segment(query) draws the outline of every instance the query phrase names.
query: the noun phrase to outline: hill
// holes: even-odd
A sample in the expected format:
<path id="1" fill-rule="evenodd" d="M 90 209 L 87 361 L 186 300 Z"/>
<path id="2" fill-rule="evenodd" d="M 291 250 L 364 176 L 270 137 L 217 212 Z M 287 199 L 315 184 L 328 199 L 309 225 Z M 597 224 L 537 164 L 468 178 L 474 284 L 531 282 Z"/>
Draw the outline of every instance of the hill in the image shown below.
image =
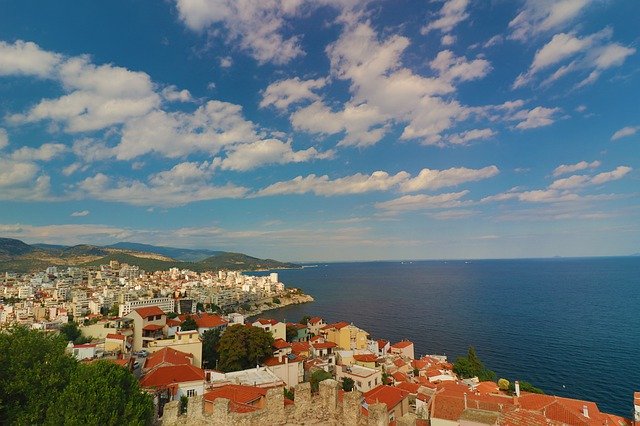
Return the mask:
<path id="1" fill-rule="evenodd" d="M 201 249 L 187 249 L 168 247 L 157 247 L 151 245 L 125 242 L 103 247 L 92 245 L 65 246 L 45 244 L 29 245 L 19 240 L 0 237 L 0 271 L 25 272 L 41 271 L 50 266 L 66 267 L 71 266 L 91 267 L 106 264 L 113 260 L 137 266 L 146 271 L 166 270 L 173 267 L 200 272 L 223 269 L 230 270 L 255 270 L 293 268 L 298 268 L 298 265 L 276 261 L 271 259 L 261 259 L 243 254 Z M 168 254 L 175 254 L 180 258 L 173 258 Z"/>
<path id="2" fill-rule="evenodd" d="M 128 242 L 119 242 L 108 246 L 110 248 L 131 250 L 141 252 L 147 252 L 161 254 L 173 259 L 188 262 L 197 262 L 213 256 L 217 256 L 226 252 L 203 249 L 190 249 L 170 247 Z"/>

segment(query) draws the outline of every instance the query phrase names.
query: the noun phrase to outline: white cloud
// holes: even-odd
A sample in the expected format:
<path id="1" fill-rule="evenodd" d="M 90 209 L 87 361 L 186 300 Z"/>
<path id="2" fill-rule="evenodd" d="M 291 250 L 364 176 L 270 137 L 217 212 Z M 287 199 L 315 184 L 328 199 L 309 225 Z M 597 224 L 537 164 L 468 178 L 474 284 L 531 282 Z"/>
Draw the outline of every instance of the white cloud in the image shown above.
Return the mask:
<path id="1" fill-rule="evenodd" d="M 76 211 L 70 214 L 72 215 L 69 216 L 74 217 L 84 217 L 89 215 L 91 211 L 87 210 L 83 210 L 81 211 Z"/>
<path id="2" fill-rule="evenodd" d="M 468 218 L 476 215 L 479 212 L 472 210 L 457 209 L 455 210 L 446 210 L 430 214 L 430 216 L 438 220 L 455 220 Z"/>
<path id="3" fill-rule="evenodd" d="M 257 167 L 269 164 L 280 164 L 306 162 L 317 159 L 324 159 L 333 158 L 334 151 L 319 152 L 313 147 L 304 150 L 294 151 L 290 142 L 285 142 L 275 139 L 267 139 L 250 143 L 237 145 L 227 150 L 227 156 L 221 163 L 221 168 L 226 169 L 240 171 L 244 171 L 253 169 Z"/>
<path id="4" fill-rule="evenodd" d="M 5 187 L 22 184 L 29 182 L 34 178 L 39 171 L 39 167 L 33 163 L 22 161 L 16 161 L 9 159 L 0 158 L 0 187 Z"/>
<path id="5" fill-rule="evenodd" d="M 317 195 L 326 196 L 357 194 L 375 191 L 386 191 L 407 179 L 410 175 L 406 172 L 400 172 L 394 175 L 391 175 L 383 171 L 375 171 L 371 175 L 357 174 L 332 180 L 327 175 L 319 176 L 312 174 L 305 177 L 299 176 L 289 181 L 278 182 L 267 187 L 259 191 L 256 196 L 266 196 L 288 194 L 296 194 L 313 193 Z"/>
<path id="6" fill-rule="evenodd" d="M 187 89 L 179 90 L 176 86 L 172 85 L 171 86 L 165 87 L 162 91 L 162 95 L 164 99 L 170 102 L 177 102 L 175 101 L 184 102 L 193 102 L 193 99 L 190 92 Z"/>
<path id="7" fill-rule="evenodd" d="M 270 84 L 263 93 L 263 97 L 259 107 L 264 108 L 272 105 L 281 110 L 286 110 L 292 104 L 307 100 L 318 100 L 319 96 L 312 90 L 323 88 L 326 83 L 326 79 L 322 78 L 311 80 L 301 80 L 297 77 L 291 79 L 281 80 Z"/>
<path id="8" fill-rule="evenodd" d="M 37 148 L 25 147 L 17 149 L 11 154 L 11 158 L 18 161 L 49 161 L 67 151 L 67 145 L 55 143 L 46 143 Z"/>
<path id="9" fill-rule="evenodd" d="M 466 144 L 474 140 L 484 140 L 489 139 L 495 136 L 496 132 L 488 128 L 483 129 L 474 129 L 449 136 L 447 138 L 447 142 L 458 145 Z"/>
<path id="10" fill-rule="evenodd" d="M 122 136 L 119 144 L 114 148 L 117 158 L 123 160 L 129 160 L 148 153 L 155 152 L 171 158 L 177 158 L 193 152 L 217 153 L 222 147 L 232 144 L 254 141 L 258 139 L 253 123 L 244 119 L 241 107 L 237 105 L 218 101 L 209 101 L 192 113 L 156 111 L 150 113 L 142 117 L 128 121 L 122 131 Z"/>
<path id="11" fill-rule="evenodd" d="M 448 46 L 453 45 L 456 41 L 456 37 L 449 34 L 446 34 L 441 37 L 441 44 L 444 46 Z"/>
<path id="12" fill-rule="evenodd" d="M 596 160 L 590 163 L 585 161 L 581 161 L 575 164 L 567 165 L 563 164 L 555 168 L 552 175 L 557 176 L 564 174 L 571 173 L 577 171 L 583 170 L 588 169 L 594 169 L 600 166 L 601 162 Z"/>
<path id="13" fill-rule="evenodd" d="M 177 0 L 177 7 L 182 21 L 191 29 L 195 31 L 201 31 L 217 23 L 225 27 L 229 40 L 237 40 L 241 49 L 245 50 L 260 63 L 273 62 L 277 64 L 284 64 L 303 53 L 297 36 L 286 38 L 281 34 L 286 18 L 295 15 L 303 1 L 255 0 L 248 0 L 240 2 L 233 0 L 214 0 L 206 2 L 201 0 Z"/>
<path id="14" fill-rule="evenodd" d="M 224 57 L 220 58 L 220 67 L 223 68 L 229 68 L 233 65 L 233 61 L 231 57 L 229 56 Z"/>
<path id="15" fill-rule="evenodd" d="M 76 57 L 65 60 L 58 66 L 56 77 L 62 84 L 67 94 L 55 99 L 44 99 L 24 114 L 14 114 L 8 118 L 13 122 L 37 122 L 43 120 L 50 120 L 65 123 L 67 132 L 82 132 L 102 129 L 115 124 L 123 123 L 132 118 L 143 115 L 160 105 L 160 96 L 155 92 L 152 81 L 146 73 L 133 71 L 111 65 L 97 66 L 89 62 L 88 57 Z"/>
<path id="16" fill-rule="evenodd" d="M 413 177 L 404 170 L 393 175 L 383 171 L 377 171 L 369 175 L 360 173 L 331 180 L 328 175 L 318 176 L 312 174 L 305 177 L 300 176 L 288 181 L 277 182 L 259 191 L 258 196 L 313 193 L 317 195 L 328 196 L 355 194 L 377 191 L 387 191 L 395 188 L 402 192 L 412 192 L 426 190 L 434 190 L 446 187 L 456 186 L 466 182 L 476 181 L 489 178 L 499 173 L 497 166 L 490 166 L 480 169 L 471 169 L 462 167 L 443 170 L 422 169 L 417 176 Z"/>
<path id="17" fill-rule="evenodd" d="M 627 126 L 615 132 L 611 137 L 612 141 L 620 139 L 626 137 L 634 135 L 640 130 L 640 126 Z"/>
<path id="18" fill-rule="evenodd" d="M 17 201 L 18 200 L 34 201 L 48 199 L 50 190 L 50 179 L 48 175 L 40 174 L 40 168 L 34 163 L 26 161 L 17 161 L 10 158 L 4 158 L 0 157 L 0 199 Z"/>
<path id="19" fill-rule="evenodd" d="M 19 40 L 12 44 L 0 41 L 0 75 L 30 75 L 40 77 L 50 77 L 53 73 L 55 68 L 61 60 L 60 55 L 42 50 L 37 44 Z"/>
<path id="20" fill-rule="evenodd" d="M 482 78 L 487 75 L 491 68 L 489 61 L 482 59 L 476 59 L 468 62 L 465 57 L 456 57 L 451 50 L 445 50 L 438 53 L 436 57 L 430 64 L 431 68 L 438 71 L 440 77 L 447 81 L 459 80 L 460 81 L 468 81 Z"/>
<path id="21" fill-rule="evenodd" d="M 7 146 L 9 144 L 9 140 L 7 131 L 3 128 L 0 128 L 0 150 Z"/>
<path id="22" fill-rule="evenodd" d="M 505 38 L 501 35 L 499 34 L 492 37 L 483 44 L 483 47 L 486 48 L 492 47 L 499 44 L 503 43 L 504 39 Z"/>
<path id="23" fill-rule="evenodd" d="M 103 174 L 99 173 L 80 182 L 79 189 L 87 196 L 99 200 L 126 203 L 131 205 L 173 207 L 199 201 L 226 198 L 241 198 L 247 193 L 247 189 L 230 184 L 219 186 L 209 184 L 206 177 L 206 173 L 201 173 L 198 177 L 197 173 L 188 173 L 195 171 L 188 166 L 176 165 L 171 171 L 158 173 L 150 178 L 148 183 L 137 180 L 123 180 L 115 181 Z"/>
<path id="24" fill-rule="evenodd" d="M 446 0 L 439 13 L 439 18 L 429 23 L 421 28 L 421 33 L 424 35 L 433 30 L 438 30 L 444 33 L 452 31 L 455 26 L 469 17 L 467 10 L 468 0 Z"/>
<path id="25" fill-rule="evenodd" d="M 558 29 L 570 22 L 578 15 L 583 8 L 589 4 L 589 0 L 526 0 L 525 4 L 519 13 L 509 24 L 511 31 L 509 38 L 518 40 L 525 41 L 540 33 Z"/>
<path id="26" fill-rule="evenodd" d="M 377 203 L 374 207 L 392 214 L 409 211 L 432 209 L 453 208 L 463 206 L 472 202 L 460 200 L 470 192 L 466 190 L 460 192 L 431 195 L 422 194 L 416 195 L 406 195 L 389 201 Z"/>
<path id="27" fill-rule="evenodd" d="M 516 113 L 510 117 L 510 120 L 522 120 L 515 127 L 519 129 L 528 129 L 542 127 L 550 125 L 554 123 L 556 119 L 556 114 L 560 112 L 560 108 L 547 108 L 539 106 L 529 110 L 523 110 Z"/>
<path id="28" fill-rule="evenodd" d="M 494 176 L 499 173 L 499 169 L 495 166 L 490 166 L 480 169 L 471 169 L 463 167 L 453 168 L 442 170 L 422 169 L 416 177 L 404 181 L 400 186 L 401 192 L 414 192 L 424 190 L 433 190 L 447 187 L 456 186 L 463 183 L 476 181 L 486 179 Z"/>
<path id="29" fill-rule="evenodd" d="M 592 178 L 590 183 L 596 185 L 602 184 L 611 181 L 617 180 L 622 178 L 630 172 L 632 171 L 632 167 L 623 166 L 619 166 L 614 170 L 609 172 L 605 172 L 598 174 Z"/>
<path id="30" fill-rule="evenodd" d="M 590 182 L 590 177 L 585 175 L 574 175 L 569 177 L 556 180 L 549 186 L 550 189 L 559 190 L 566 190 L 578 188 L 586 185 Z"/>

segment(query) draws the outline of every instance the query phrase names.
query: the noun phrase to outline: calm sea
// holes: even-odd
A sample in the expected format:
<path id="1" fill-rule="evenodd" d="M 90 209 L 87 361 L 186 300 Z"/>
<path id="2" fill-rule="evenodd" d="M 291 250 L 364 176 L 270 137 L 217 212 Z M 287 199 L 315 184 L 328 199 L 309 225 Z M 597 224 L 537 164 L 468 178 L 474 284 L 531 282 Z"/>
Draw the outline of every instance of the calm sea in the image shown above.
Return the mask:
<path id="1" fill-rule="evenodd" d="M 640 257 L 611 258 L 449 261 L 377 262 L 320 264 L 300 270 L 278 270 L 282 282 L 289 286 L 299 287 L 316 298 L 314 303 L 283 308 L 264 314 L 282 320 L 297 321 L 305 315 L 319 315 L 329 322 L 345 320 L 363 328 L 374 337 L 396 341 L 406 337 L 415 343 L 416 355 L 436 353 L 448 355 L 452 361 L 473 345 L 486 366 L 496 371 L 498 377 L 528 381 L 548 393 L 596 401 L 601 410 L 629 417 L 633 406 L 633 392 L 640 389 Z"/>

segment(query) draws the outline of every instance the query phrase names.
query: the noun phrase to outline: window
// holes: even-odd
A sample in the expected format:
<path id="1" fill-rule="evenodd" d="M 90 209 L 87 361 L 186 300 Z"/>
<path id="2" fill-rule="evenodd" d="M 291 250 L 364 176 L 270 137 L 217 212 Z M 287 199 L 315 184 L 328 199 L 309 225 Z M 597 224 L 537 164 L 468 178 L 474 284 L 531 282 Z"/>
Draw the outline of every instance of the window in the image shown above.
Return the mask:
<path id="1" fill-rule="evenodd" d="M 187 397 L 192 397 L 197 395 L 197 390 L 193 389 L 189 389 L 188 391 L 187 389 Z"/>

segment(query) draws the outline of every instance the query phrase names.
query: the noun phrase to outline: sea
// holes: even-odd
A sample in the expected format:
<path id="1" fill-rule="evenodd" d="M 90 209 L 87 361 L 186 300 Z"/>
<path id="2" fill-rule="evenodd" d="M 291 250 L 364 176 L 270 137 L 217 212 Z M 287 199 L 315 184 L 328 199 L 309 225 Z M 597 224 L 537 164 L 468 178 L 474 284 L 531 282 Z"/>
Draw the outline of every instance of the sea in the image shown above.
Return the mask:
<path id="1" fill-rule="evenodd" d="M 630 417 L 633 409 L 633 391 L 640 391 L 640 257 L 526 259 L 522 260 L 485 260 L 399 261 L 309 264 L 298 270 L 278 270 L 280 280 L 288 287 L 298 287 L 315 298 L 315 302 L 266 312 L 263 316 L 297 323 L 304 315 L 321 316 L 328 322 L 347 321 L 367 331 L 374 338 L 383 338 L 393 342 L 408 339 L 414 342 L 416 354 L 446 354 L 451 362 L 466 353 L 469 346 L 474 346 L 485 366 L 495 371 L 498 377 L 529 382 L 549 394 L 595 401 L 602 411 Z"/>

